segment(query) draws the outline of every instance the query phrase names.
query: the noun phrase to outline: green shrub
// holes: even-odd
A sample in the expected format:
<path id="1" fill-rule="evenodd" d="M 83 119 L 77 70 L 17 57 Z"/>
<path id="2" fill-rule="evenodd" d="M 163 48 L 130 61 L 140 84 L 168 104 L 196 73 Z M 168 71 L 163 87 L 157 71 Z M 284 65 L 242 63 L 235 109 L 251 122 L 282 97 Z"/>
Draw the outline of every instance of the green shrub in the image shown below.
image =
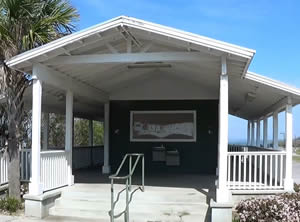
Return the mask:
<path id="1" fill-rule="evenodd" d="M 294 183 L 294 188 L 295 192 L 300 192 L 300 184 L 298 184 Z"/>
<path id="2" fill-rule="evenodd" d="M 0 209 L 3 211 L 11 213 L 9 214 L 13 213 L 22 208 L 22 205 L 20 201 L 14 198 L 11 198 L 10 197 L 6 198 L 0 199 Z"/>

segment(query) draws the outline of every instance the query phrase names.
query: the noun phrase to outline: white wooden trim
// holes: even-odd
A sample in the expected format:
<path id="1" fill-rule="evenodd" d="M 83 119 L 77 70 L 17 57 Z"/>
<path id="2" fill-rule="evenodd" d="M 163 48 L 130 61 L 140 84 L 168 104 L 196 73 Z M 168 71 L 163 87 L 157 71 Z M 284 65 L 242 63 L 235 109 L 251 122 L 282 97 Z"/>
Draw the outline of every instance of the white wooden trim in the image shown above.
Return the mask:
<path id="1" fill-rule="evenodd" d="M 185 62 L 191 61 L 194 62 L 214 62 L 218 61 L 217 57 L 214 61 L 210 58 L 203 57 L 203 54 L 198 52 L 153 52 L 139 53 L 135 53 L 127 52 L 129 53 L 107 54 L 102 54 L 98 55 L 94 54 L 90 55 L 84 55 L 62 56 L 58 56 L 45 62 L 50 65 L 83 64 L 101 64 L 124 63 L 128 63 L 149 62 L 178 62 L 176 61 Z"/>
<path id="2" fill-rule="evenodd" d="M 133 142 L 196 142 L 197 140 L 197 111 L 195 110 L 165 110 L 145 111 L 137 111 L 134 110 L 130 111 L 130 127 L 129 125 L 130 133 L 130 141 Z M 170 113 L 186 113 L 193 114 L 194 122 L 194 127 L 193 132 L 194 138 L 192 139 L 134 139 L 133 136 L 132 132 L 133 120 L 133 115 L 136 114 L 167 114 Z"/>
<path id="3" fill-rule="evenodd" d="M 276 80 L 263 76 L 253 72 L 248 71 L 245 76 L 245 79 L 248 79 L 256 82 L 260 84 L 262 84 L 273 87 L 273 88 L 278 89 L 285 92 L 293 94 L 297 96 L 300 96 L 300 89 L 286 84 Z"/>
<path id="4" fill-rule="evenodd" d="M 46 53 L 52 52 L 66 46 L 68 44 L 81 41 L 86 38 L 91 36 L 96 35 L 109 29 L 112 29 L 117 27 L 123 25 L 142 30 L 155 33 L 195 44 L 232 54 L 250 59 L 254 56 L 255 50 L 253 50 L 242 47 L 224 42 L 205 37 L 191 33 L 186 32 L 165 26 L 160 25 L 152 23 L 146 21 L 124 16 L 120 16 L 112 19 L 105 22 L 81 31 L 59 39 L 29 51 L 23 53 L 10 59 L 6 63 L 9 67 L 16 66 L 22 63 L 28 63 L 28 60 L 33 59 Z"/>
<path id="5" fill-rule="evenodd" d="M 32 154 L 31 163 L 32 169 L 31 182 L 29 185 L 29 193 L 33 195 L 39 195 L 43 193 L 43 186 L 41 183 L 40 175 L 41 177 L 40 169 L 40 165 L 41 139 L 41 115 L 42 93 L 42 82 L 38 79 L 35 78 L 33 81 L 32 94 Z M 36 74 L 38 70 L 34 69 L 34 74 Z"/>

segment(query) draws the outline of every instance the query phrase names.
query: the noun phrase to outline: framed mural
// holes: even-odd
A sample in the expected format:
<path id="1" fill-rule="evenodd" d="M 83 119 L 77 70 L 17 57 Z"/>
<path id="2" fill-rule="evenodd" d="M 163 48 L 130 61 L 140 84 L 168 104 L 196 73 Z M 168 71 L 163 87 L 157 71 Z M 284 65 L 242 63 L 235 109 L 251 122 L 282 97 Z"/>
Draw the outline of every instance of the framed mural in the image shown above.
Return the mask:
<path id="1" fill-rule="evenodd" d="M 130 124 L 130 141 L 135 142 L 196 142 L 196 111 L 189 110 L 187 111 L 131 111 Z"/>

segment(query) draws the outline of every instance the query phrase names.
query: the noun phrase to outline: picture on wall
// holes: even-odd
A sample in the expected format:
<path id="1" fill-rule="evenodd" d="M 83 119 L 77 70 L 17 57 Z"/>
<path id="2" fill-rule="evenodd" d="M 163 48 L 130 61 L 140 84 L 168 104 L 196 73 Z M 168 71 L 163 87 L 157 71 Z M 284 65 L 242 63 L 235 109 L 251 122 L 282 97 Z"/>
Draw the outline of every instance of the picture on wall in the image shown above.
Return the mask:
<path id="1" fill-rule="evenodd" d="M 188 110 L 189 111 L 131 111 L 130 126 L 130 141 L 137 142 L 189 142 L 196 142 L 196 111 L 192 111 Z"/>

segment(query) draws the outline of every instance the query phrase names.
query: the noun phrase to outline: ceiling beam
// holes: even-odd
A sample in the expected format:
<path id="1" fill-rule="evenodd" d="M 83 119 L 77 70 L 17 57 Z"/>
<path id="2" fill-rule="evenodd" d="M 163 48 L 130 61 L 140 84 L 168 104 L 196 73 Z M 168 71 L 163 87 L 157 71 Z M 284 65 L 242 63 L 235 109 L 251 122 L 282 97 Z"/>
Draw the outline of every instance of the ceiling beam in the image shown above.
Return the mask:
<path id="1" fill-rule="evenodd" d="M 65 91 L 66 90 L 70 90 L 76 95 L 77 95 L 91 99 L 93 99 L 100 102 L 107 101 L 109 97 L 108 93 L 76 80 L 66 75 L 41 64 L 34 64 L 33 69 L 33 76 L 35 76 L 43 82 L 45 83 L 61 89 Z"/>
<path id="2" fill-rule="evenodd" d="M 196 52 L 154 52 L 150 53 L 127 53 L 111 54 L 89 55 L 84 55 L 62 56 L 57 56 L 57 57 L 47 61 L 46 63 L 51 65 L 72 64 L 99 64 L 120 63 L 126 63 L 149 62 L 184 62 L 188 61 L 193 62 L 200 62 L 198 61 L 207 62 L 211 62 L 213 58 L 207 58 L 203 57 L 203 54 Z M 218 56 L 214 60 L 219 61 Z"/>
<path id="3" fill-rule="evenodd" d="M 291 103 L 289 97 L 284 97 L 275 103 L 265 109 L 264 110 L 261 114 L 260 116 L 256 116 L 256 117 L 251 119 L 256 120 L 258 120 L 264 118 L 262 117 L 267 117 L 271 116 L 274 112 L 278 112 L 278 113 L 284 110 L 285 106 L 289 103 Z"/>

